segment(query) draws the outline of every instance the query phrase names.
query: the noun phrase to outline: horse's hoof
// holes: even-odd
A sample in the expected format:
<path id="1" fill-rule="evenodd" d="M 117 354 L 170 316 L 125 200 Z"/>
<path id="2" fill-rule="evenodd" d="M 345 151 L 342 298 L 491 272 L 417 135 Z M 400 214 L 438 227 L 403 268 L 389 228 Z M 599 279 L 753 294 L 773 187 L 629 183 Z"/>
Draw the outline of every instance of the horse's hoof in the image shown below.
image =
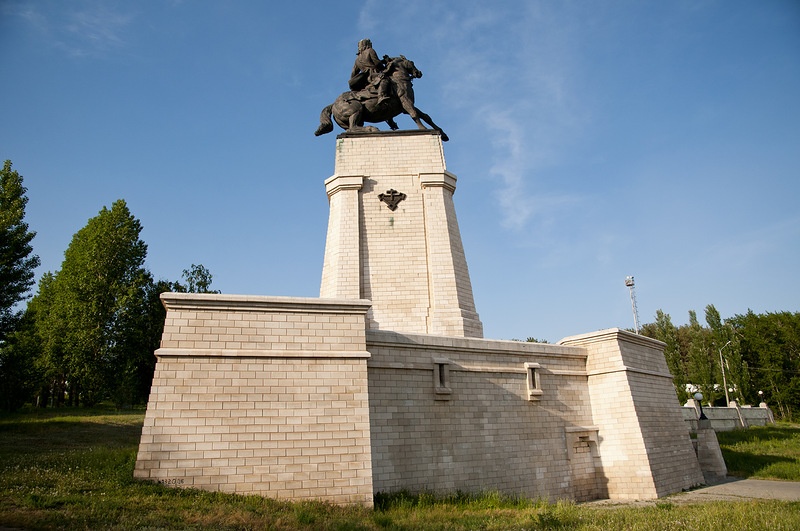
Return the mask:
<path id="1" fill-rule="evenodd" d="M 441 138 L 443 142 L 445 142 L 449 141 L 449 137 L 443 132 L 441 134 Z"/>

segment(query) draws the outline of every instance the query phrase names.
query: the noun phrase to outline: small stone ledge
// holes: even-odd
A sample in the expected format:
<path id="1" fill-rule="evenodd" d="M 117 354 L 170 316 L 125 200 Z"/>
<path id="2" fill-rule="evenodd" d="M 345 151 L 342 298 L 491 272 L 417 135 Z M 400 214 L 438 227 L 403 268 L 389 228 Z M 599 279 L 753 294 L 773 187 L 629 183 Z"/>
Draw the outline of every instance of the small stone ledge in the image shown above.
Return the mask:
<path id="1" fill-rule="evenodd" d="M 427 129 L 423 130 L 419 129 L 415 129 L 411 130 L 380 131 L 374 132 L 360 132 L 358 133 L 344 132 L 337 135 L 336 139 L 345 138 L 354 138 L 377 137 L 418 136 L 441 136 L 441 132 L 431 129 Z"/>
<path id="2" fill-rule="evenodd" d="M 623 340 L 627 342 L 649 347 L 663 349 L 666 345 L 665 343 L 645 336 L 617 328 L 612 328 L 594 332 L 570 336 L 562 339 L 555 344 L 560 345 L 583 345 L 591 343 L 608 341 L 610 339 Z"/>
<path id="3" fill-rule="evenodd" d="M 629 372 L 665 378 L 672 380 L 673 376 L 669 373 L 662 372 L 639 368 L 621 365 L 620 366 L 598 370 L 588 371 L 586 376 L 596 376 L 619 372 Z"/>
<path id="4" fill-rule="evenodd" d="M 425 350 L 430 351 L 442 350 L 449 351 L 455 349 L 463 352 L 484 353 L 513 353 L 525 355 L 535 355 L 541 357 L 553 357 L 587 359 L 587 353 L 583 348 L 576 346 L 567 346 L 538 343 L 529 343 L 520 341 L 500 340 L 417 334 L 403 334 L 391 331 L 368 329 L 366 333 L 366 341 L 368 345 Z"/>
<path id="5" fill-rule="evenodd" d="M 215 358 L 289 358 L 346 359 L 368 359 L 372 355 L 366 351 L 348 351 L 300 350 L 282 350 L 204 349 L 160 348 L 154 352 L 158 358 L 172 357 Z"/>
<path id="6" fill-rule="evenodd" d="M 213 310 L 236 311 L 270 311 L 312 313 L 365 314 L 371 306 L 371 301 L 359 299 L 350 300 L 342 299 L 256 296 L 246 295 L 182 293 L 167 292 L 160 295 L 162 303 L 167 310 Z"/>

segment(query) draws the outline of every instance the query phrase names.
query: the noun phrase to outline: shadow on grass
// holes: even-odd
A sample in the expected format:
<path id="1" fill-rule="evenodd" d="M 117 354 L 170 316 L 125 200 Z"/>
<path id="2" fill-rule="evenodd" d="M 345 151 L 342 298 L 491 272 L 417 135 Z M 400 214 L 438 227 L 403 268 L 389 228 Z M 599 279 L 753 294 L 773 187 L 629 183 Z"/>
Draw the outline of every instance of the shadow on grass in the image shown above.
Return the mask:
<path id="1" fill-rule="evenodd" d="M 772 478 L 788 480 L 795 480 L 796 473 L 792 470 L 798 467 L 798 460 L 788 457 L 765 455 L 759 455 L 745 451 L 723 450 L 723 455 L 728 471 L 728 475 L 743 478 Z"/>
<path id="2" fill-rule="evenodd" d="M 771 440 L 775 440 L 780 441 L 785 440 L 796 439 L 800 440 L 800 427 L 782 425 L 778 425 L 760 426 L 756 426 L 746 429 L 718 432 L 717 436 L 720 444 L 730 446 L 742 442 L 757 442 Z"/>
<path id="3" fill-rule="evenodd" d="M 48 409 L 41 412 L 7 415 L 0 417 L 0 456 L 10 457 L 15 455 L 38 454 L 85 449 L 92 447 L 120 448 L 138 444 L 142 428 L 144 411 L 115 412 L 103 409 L 86 410 L 77 408 Z"/>
<path id="4" fill-rule="evenodd" d="M 774 426 L 754 427 L 744 430 L 737 430 L 717 433 L 717 435 L 729 475 L 747 478 L 776 479 L 800 481 L 800 427 L 779 424 Z"/>

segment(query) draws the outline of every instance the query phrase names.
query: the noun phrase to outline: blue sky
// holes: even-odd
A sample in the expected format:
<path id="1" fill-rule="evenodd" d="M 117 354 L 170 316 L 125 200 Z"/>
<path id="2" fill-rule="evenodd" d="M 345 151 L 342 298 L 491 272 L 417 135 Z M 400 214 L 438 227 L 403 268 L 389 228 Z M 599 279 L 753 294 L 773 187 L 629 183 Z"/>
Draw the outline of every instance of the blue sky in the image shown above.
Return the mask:
<path id="1" fill-rule="evenodd" d="M 193 263 L 202 263 L 214 273 L 214 287 L 228 293 L 314 297 L 318 295 L 328 211 L 323 181 L 333 173 L 335 134 L 314 138 L 320 110 L 345 89 L 359 38 L 370 37 L 378 54 L 407 55 L 425 74 L 414 86 L 417 102 L 452 138 L 444 147 L 448 169 L 460 178 L 455 200 L 477 305 L 487 337 L 503 339 L 533 337 L 549 340 L 605 328 L 634 326 L 625 277 L 634 274 L 641 322 L 651 322 L 658 308 L 670 314 L 677 325 L 687 322 L 689 312 L 713 303 L 724 317 L 752 311 L 800 311 L 800 3 L 794 0 L 738 1 L 403 1 L 272 2 L 252 1 L 4 1 L 0 2 L 0 159 L 11 159 L 28 187 L 27 221 L 38 234 L 32 244 L 43 263 L 38 273 L 58 270 L 72 235 L 103 207 L 122 197 L 144 227 L 142 237 L 149 246 L 147 265 L 156 278 L 175 280 Z M 414 128 L 409 117 L 398 118 L 401 129 Z"/>

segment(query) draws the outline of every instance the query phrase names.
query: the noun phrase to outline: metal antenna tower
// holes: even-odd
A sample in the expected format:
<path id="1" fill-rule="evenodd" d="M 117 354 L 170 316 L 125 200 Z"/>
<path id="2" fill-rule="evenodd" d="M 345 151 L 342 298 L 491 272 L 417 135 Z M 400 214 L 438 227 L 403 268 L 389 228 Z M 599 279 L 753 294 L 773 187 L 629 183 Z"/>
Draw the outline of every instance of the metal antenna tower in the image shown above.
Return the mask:
<path id="1" fill-rule="evenodd" d="M 634 276 L 627 276 L 625 280 L 625 284 L 629 289 L 632 309 L 634 321 L 634 328 L 636 333 L 639 334 L 639 321 L 638 310 L 635 293 L 634 280 Z"/>

